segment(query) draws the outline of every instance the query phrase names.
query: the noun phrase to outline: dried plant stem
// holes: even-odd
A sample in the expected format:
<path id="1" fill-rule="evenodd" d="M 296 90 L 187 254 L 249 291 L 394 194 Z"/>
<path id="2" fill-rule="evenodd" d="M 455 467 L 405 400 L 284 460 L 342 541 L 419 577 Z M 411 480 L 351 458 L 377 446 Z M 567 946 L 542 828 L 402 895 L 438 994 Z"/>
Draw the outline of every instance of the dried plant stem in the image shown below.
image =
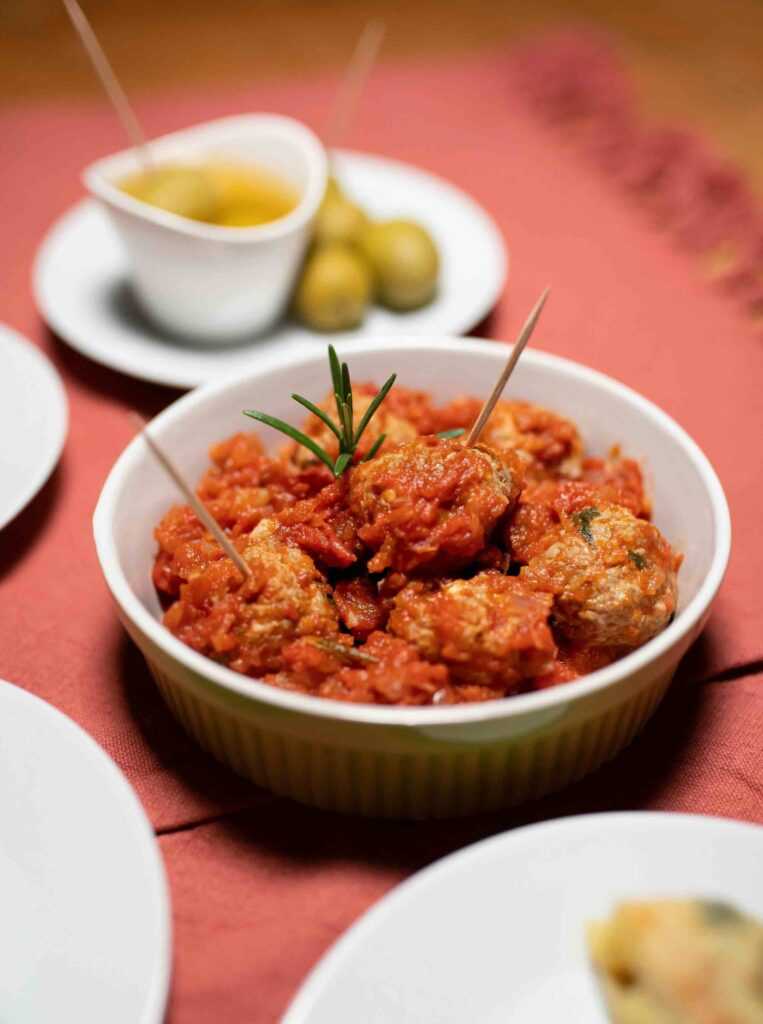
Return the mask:
<path id="1" fill-rule="evenodd" d="M 353 647 L 349 647 L 337 642 L 324 638 L 314 638 L 311 642 L 317 648 L 338 657 L 342 657 L 364 663 L 378 663 L 379 659 Z"/>

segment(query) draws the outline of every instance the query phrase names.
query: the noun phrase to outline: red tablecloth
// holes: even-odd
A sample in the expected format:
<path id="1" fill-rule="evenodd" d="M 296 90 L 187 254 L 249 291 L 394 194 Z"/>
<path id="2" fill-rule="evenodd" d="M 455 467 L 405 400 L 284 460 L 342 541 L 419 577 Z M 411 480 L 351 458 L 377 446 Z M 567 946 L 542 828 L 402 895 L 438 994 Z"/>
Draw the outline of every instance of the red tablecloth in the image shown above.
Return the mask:
<path id="1" fill-rule="evenodd" d="M 129 380 L 81 359 L 49 334 L 34 310 L 28 281 L 35 250 L 48 226 L 81 192 L 78 173 L 89 160 L 124 145 L 118 127 L 101 103 L 28 106 L 5 114 L 0 179 L 3 237 L 0 253 L 0 315 L 48 352 L 64 377 L 71 406 L 71 432 L 61 466 L 40 496 L 0 537 L 0 675 L 46 698 L 84 725 L 118 762 L 138 792 L 158 832 L 170 875 L 175 921 L 175 976 L 170 1014 L 172 1021 L 272 1021 L 329 942 L 391 884 L 444 852 L 512 824 L 548 815 L 607 808 L 643 807 L 701 811 L 763 821 L 763 771 L 755 746 L 763 725 L 763 638 L 759 626 L 758 588 L 763 569 L 759 536 L 759 451 L 763 422 L 763 345 L 743 304 L 704 281 L 697 260 L 635 200 L 569 139 L 569 125 L 554 125 L 566 96 L 538 97 L 537 70 L 521 75 L 515 59 L 503 54 L 457 63 L 383 67 L 373 76 L 351 144 L 433 169 L 468 190 L 496 216 L 511 252 L 511 273 L 506 293 L 480 333 L 510 338 L 546 281 L 554 290 L 536 345 L 611 373 L 659 403 L 690 431 L 714 462 L 731 503 L 734 533 L 732 563 L 708 629 L 683 666 L 679 684 L 648 730 L 618 762 L 563 796 L 500 818 L 434 826 L 345 820 L 297 807 L 255 790 L 197 750 L 166 712 L 138 655 L 120 631 L 97 568 L 89 520 L 103 479 L 131 434 L 124 408 L 154 414 L 176 396 L 169 390 Z M 252 86 L 233 95 L 165 96 L 139 106 L 152 134 L 249 108 L 281 110 L 320 126 L 334 92 L 333 78 Z"/>

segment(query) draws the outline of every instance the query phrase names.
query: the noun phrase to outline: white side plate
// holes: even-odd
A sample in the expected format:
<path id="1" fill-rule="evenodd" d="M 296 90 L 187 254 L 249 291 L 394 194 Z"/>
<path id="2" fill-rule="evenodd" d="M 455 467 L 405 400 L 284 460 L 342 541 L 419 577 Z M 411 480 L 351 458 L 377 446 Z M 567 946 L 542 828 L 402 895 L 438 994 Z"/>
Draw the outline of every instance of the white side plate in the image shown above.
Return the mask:
<path id="1" fill-rule="evenodd" d="M 463 334 L 478 324 L 489 312 L 501 294 L 507 274 L 507 255 L 501 234 L 489 215 L 465 193 L 432 174 L 395 161 L 356 153 L 342 152 L 335 154 L 337 174 L 347 192 L 376 217 L 408 217 L 417 219 L 433 233 L 442 257 L 441 288 L 431 305 L 409 314 L 395 314 L 373 306 L 361 329 L 336 335 L 317 334 L 288 321 L 269 334 L 244 345 L 223 348 L 190 346 L 161 335 L 138 311 L 128 285 L 126 257 L 113 230 L 94 201 L 82 201 L 56 223 L 40 247 L 32 280 L 39 312 L 63 340 L 89 358 L 124 373 L 161 384 L 190 388 L 227 374 L 250 369 L 254 359 L 268 351 L 308 351 L 329 341 L 371 336 Z"/>
<path id="2" fill-rule="evenodd" d="M 135 794 L 110 758 L 82 729 L 52 706 L 17 687 L 0 680 L 0 909 L 0 1020 L 20 1024 L 39 1024 L 44 1021 L 105 1022 L 112 1024 L 160 1024 L 163 1018 L 170 972 L 170 918 L 166 878 L 155 837 Z"/>
<path id="3" fill-rule="evenodd" d="M 554 1021 L 606 1024 L 607 1020 L 586 955 L 584 926 L 625 898 L 695 896 L 722 899 L 763 918 L 763 828 L 726 820 L 673 814 L 623 813 L 573 817 L 519 829 L 479 843 L 442 860 L 394 890 L 347 932 L 315 968 L 283 1019 L 283 1024 L 334 1024 L 338 1021 L 361 1021 L 365 1024 L 514 1024 L 549 1024 Z"/>
<path id="4" fill-rule="evenodd" d="M 45 483 L 59 459 L 68 430 L 68 409 L 63 385 L 55 369 L 37 347 L 7 326 L 0 324 L 0 450 L 0 529 L 13 519 L 28 503 Z"/>

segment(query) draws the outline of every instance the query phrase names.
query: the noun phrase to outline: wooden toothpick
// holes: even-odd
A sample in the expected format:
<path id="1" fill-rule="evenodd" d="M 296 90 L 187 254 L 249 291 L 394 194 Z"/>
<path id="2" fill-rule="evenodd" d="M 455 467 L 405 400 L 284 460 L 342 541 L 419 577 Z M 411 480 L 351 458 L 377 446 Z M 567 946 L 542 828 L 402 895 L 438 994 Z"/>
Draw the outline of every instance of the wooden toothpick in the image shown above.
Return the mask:
<path id="1" fill-rule="evenodd" d="M 548 286 L 540 297 L 527 319 L 518 338 L 513 347 L 506 364 L 491 394 L 484 404 L 464 443 L 468 446 L 474 445 L 480 436 L 518 361 L 535 327 L 550 291 Z"/>
<path id="2" fill-rule="evenodd" d="M 355 114 L 364 85 L 377 57 L 386 32 L 385 22 L 379 20 L 372 20 L 365 25 L 358 40 L 340 86 L 324 136 L 327 151 L 344 141 Z"/>
<path id="3" fill-rule="evenodd" d="M 157 460 L 177 486 L 201 522 L 213 536 L 225 553 L 234 563 L 246 579 L 252 575 L 249 566 L 202 502 L 189 486 L 178 469 L 149 433 L 145 421 L 134 412 L 129 415 L 142 437 Z"/>
<path id="4" fill-rule="evenodd" d="M 146 171 L 151 170 L 152 164 L 145 134 L 111 65 L 90 23 L 77 0 L 62 0 L 67 12 L 100 81 L 130 141 Z"/>

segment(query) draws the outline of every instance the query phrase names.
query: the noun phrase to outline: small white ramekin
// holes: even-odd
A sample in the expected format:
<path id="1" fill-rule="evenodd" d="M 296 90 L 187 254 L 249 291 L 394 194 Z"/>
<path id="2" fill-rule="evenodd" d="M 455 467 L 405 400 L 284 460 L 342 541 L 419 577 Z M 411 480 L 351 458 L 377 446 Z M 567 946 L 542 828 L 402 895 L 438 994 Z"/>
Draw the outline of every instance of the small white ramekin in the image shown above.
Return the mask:
<path id="1" fill-rule="evenodd" d="M 161 625 L 159 603 L 151 581 L 154 524 L 178 497 L 140 438 L 132 442 L 118 459 L 105 484 L 95 512 L 94 529 L 98 558 L 125 628 L 142 651 L 169 707 L 203 747 L 258 784 L 303 802 L 347 813 L 418 818 L 471 814 L 501 808 L 564 786 L 616 755 L 645 723 L 666 691 L 678 663 L 702 629 L 727 566 L 731 523 L 723 490 L 706 456 L 677 424 L 649 401 L 604 375 L 558 357 L 528 349 L 512 378 L 510 393 L 556 409 L 577 421 L 589 449 L 600 454 L 620 442 L 626 454 L 643 458 L 652 493 L 656 523 L 683 554 L 678 614 L 665 631 L 631 655 L 578 681 L 543 691 L 487 703 L 437 708 L 398 708 L 340 703 L 282 690 L 237 674 L 189 649 Z M 208 444 L 246 427 L 240 410 L 254 406 L 294 422 L 300 415 L 289 396 L 294 390 L 318 401 L 328 389 L 325 354 L 273 356 L 256 360 L 250 373 L 197 390 L 175 402 L 152 423 L 151 430 L 191 481 L 206 468 Z M 381 380 L 395 370 L 402 385 L 427 389 L 443 401 L 460 393 L 488 394 L 507 355 L 503 345 L 463 339 L 396 339 L 341 345 L 356 380 Z M 276 447 L 279 438 L 263 428 L 262 438 Z"/>
<path id="2" fill-rule="evenodd" d="M 301 197 L 295 209 L 284 217 L 264 225 L 240 228 L 222 227 L 189 220 L 138 201 L 117 188 L 118 182 L 141 167 L 135 150 L 127 150 L 95 162 L 82 173 L 85 186 L 103 205 L 127 249 L 134 292 L 145 312 L 163 329 L 185 341 L 200 343 L 229 342 L 266 331 L 285 310 L 309 238 L 312 223 L 326 187 L 328 162 L 322 144 L 310 129 L 292 118 L 268 114 L 248 114 L 209 122 L 150 141 L 150 151 L 155 162 L 198 162 L 209 159 L 254 163 L 276 173 L 293 185 Z"/>

